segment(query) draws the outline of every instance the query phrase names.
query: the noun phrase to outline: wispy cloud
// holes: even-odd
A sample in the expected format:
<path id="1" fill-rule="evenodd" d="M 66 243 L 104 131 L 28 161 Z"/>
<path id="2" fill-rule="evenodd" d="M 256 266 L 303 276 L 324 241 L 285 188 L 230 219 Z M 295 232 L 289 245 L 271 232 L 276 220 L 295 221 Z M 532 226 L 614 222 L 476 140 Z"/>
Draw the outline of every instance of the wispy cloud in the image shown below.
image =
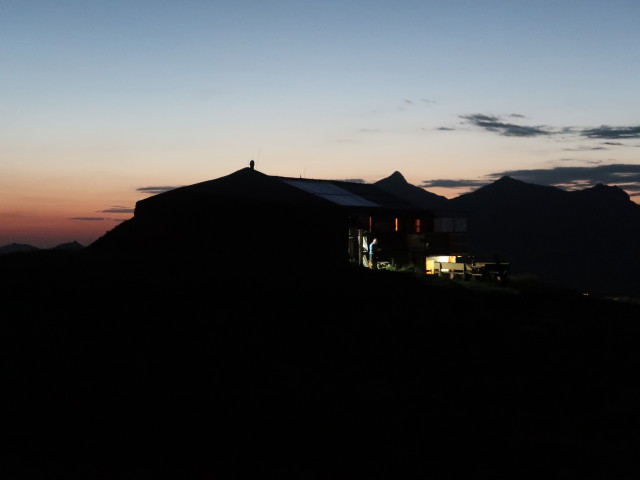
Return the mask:
<path id="1" fill-rule="evenodd" d="M 116 222 L 118 223 L 126 221 L 128 219 L 121 218 L 99 217 L 72 217 L 68 219 L 70 220 L 79 221 L 101 221 Z"/>
<path id="2" fill-rule="evenodd" d="M 604 125 L 596 128 L 584 129 L 579 133 L 583 136 L 590 138 L 617 139 L 635 139 L 640 138 L 640 126 L 614 127 Z"/>
<path id="3" fill-rule="evenodd" d="M 462 115 L 461 118 L 476 126 L 480 127 L 488 131 L 497 133 L 506 136 L 527 137 L 544 136 L 558 133 L 545 126 L 529 126 L 503 122 L 498 116 L 481 114 L 474 114 L 470 115 Z M 523 117 L 519 114 L 512 114 L 511 116 Z"/>
<path id="4" fill-rule="evenodd" d="M 120 213 L 124 214 L 133 213 L 134 209 L 132 208 L 119 206 L 115 206 L 104 210 L 98 211 L 101 213 Z"/>
<path id="5" fill-rule="evenodd" d="M 636 139 L 640 138 L 640 126 L 612 126 L 604 125 L 594 128 L 578 128 L 567 126 L 555 128 L 543 125 L 533 126 L 511 123 L 503 121 L 501 117 L 496 115 L 478 114 L 458 116 L 470 124 L 491 132 L 506 136 L 525 137 L 546 136 L 556 134 L 572 134 L 592 139 L 602 139 L 615 140 Z M 603 142 L 604 145 L 617 146 L 625 145 L 619 142 Z M 515 113 L 508 116 L 515 118 L 526 118 L 521 114 Z"/>
<path id="6" fill-rule="evenodd" d="M 500 116 L 477 113 L 469 115 L 459 115 L 465 122 L 490 132 L 505 136 L 516 137 L 532 137 L 556 135 L 560 134 L 564 136 L 571 135 L 584 138 L 609 140 L 602 143 L 598 146 L 575 147 L 567 150 L 576 151 L 583 151 L 604 150 L 608 147 L 621 146 L 640 146 L 640 145 L 628 145 L 618 140 L 640 139 L 640 126 L 612 126 L 604 125 L 594 128 L 582 128 L 569 126 L 553 127 L 542 125 L 532 126 L 504 121 Z M 508 117 L 523 119 L 524 115 L 517 113 L 511 113 Z M 449 127 L 441 127 L 436 130 L 449 130 Z"/>
<path id="7" fill-rule="evenodd" d="M 566 148 L 562 150 L 567 151 L 591 151 L 608 150 L 608 148 L 607 147 L 599 146 L 589 147 L 591 146 L 578 146 L 580 147 L 570 148 Z"/>
<path id="8" fill-rule="evenodd" d="M 420 186 L 424 188 L 438 187 L 447 188 L 477 188 L 481 187 L 485 185 L 490 182 L 483 180 L 457 179 L 437 179 L 433 180 L 424 180 Z"/>
<path id="9" fill-rule="evenodd" d="M 553 186 L 567 190 L 571 190 L 588 188 L 598 184 L 615 185 L 626 191 L 631 196 L 640 194 L 640 165 L 630 164 L 610 164 L 584 167 L 556 167 L 548 169 L 514 170 L 508 170 L 491 173 L 480 180 L 476 179 L 447 179 L 425 180 L 419 185 L 425 188 L 437 187 L 463 189 L 475 189 L 493 182 L 505 176 L 511 177 L 528 183 Z"/>
<path id="10" fill-rule="evenodd" d="M 486 176 L 493 181 L 504 176 L 509 176 L 527 182 L 532 183 L 552 185 L 563 184 L 570 184 L 574 182 L 586 182 L 590 185 L 595 185 L 599 183 L 610 185 L 640 183 L 640 165 L 628 164 L 610 164 L 608 165 L 602 165 L 586 167 L 557 167 L 550 169 L 516 170 L 510 170 L 493 173 Z"/>
<path id="11" fill-rule="evenodd" d="M 180 187 L 178 186 L 149 186 L 147 187 L 140 187 L 135 190 L 141 192 L 143 193 L 156 194 L 157 194 L 161 193 L 178 188 Z"/>

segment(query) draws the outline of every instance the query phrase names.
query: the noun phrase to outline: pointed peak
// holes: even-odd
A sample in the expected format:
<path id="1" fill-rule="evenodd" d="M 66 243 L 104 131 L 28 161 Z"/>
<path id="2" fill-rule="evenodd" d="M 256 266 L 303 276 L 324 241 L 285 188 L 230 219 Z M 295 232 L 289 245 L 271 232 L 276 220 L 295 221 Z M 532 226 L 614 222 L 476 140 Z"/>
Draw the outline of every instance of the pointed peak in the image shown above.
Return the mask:
<path id="1" fill-rule="evenodd" d="M 405 178 L 399 171 L 395 171 L 389 178 L 395 181 L 402 181 L 406 183 L 406 179 Z"/>
<path id="2" fill-rule="evenodd" d="M 607 199 L 609 200 L 621 202 L 631 202 L 630 197 L 626 191 L 615 185 L 607 185 L 599 183 L 594 186 L 583 190 L 570 192 L 574 195 L 576 194 L 583 197 L 588 197 L 597 198 L 601 200 Z"/>
<path id="3" fill-rule="evenodd" d="M 494 184 L 518 184 L 525 183 L 525 182 L 513 178 L 509 176 L 505 175 L 499 179 L 494 182 Z"/>
<path id="4" fill-rule="evenodd" d="M 83 245 L 78 242 L 74 240 L 74 241 L 57 245 L 57 246 L 53 247 L 53 249 L 58 250 L 80 250 L 84 248 Z"/>
<path id="5" fill-rule="evenodd" d="M 446 197 L 441 196 L 428 191 L 420 187 L 415 186 L 407 182 L 403 175 L 399 171 L 395 171 L 392 175 L 376 182 L 374 184 L 382 189 L 395 195 L 421 208 L 444 208 L 448 201 Z"/>
<path id="6" fill-rule="evenodd" d="M 549 190 L 555 190 L 560 191 L 557 187 L 530 183 L 505 175 L 499 179 L 488 185 L 482 188 L 494 189 L 497 188 L 503 189 L 507 188 L 512 189 L 516 188 L 518 189 Z"/>
<path id="7" fill-rule="evenodd" d="M 394 173 L 387 177 L 375 182 L 376 185 L 387 185 L 404 186 L 408 185 L 408 183 L 403 175 L 399 171 L 395 171 Z"/>

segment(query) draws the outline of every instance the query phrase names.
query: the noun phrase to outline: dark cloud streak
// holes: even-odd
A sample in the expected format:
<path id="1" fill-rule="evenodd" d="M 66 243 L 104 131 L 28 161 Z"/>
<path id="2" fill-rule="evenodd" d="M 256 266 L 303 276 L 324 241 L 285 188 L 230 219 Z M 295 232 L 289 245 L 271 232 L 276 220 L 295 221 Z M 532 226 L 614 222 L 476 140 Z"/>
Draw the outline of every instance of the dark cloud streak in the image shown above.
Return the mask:
<path id="1" fill-rule="evenodd" d="M 437 179 L 433 180 L 424 180 L 420 186 L 424 188 L 438 187 L 447 188 L 477 188 L 481 187 L 485 185 L 490 182 L 480 180 L 458 179 L 459 180 L 447 179 Z"/>
<path id="2" fill-rule="evenodd" d="M 597 128 L 585 129 L 581 131 L 581 135 L 590 138 L 617 139 L 635 139 L 640 138 L 640 126 L 618 127 L 613 127 L 604 125 Z"/>
<path id="3" fill-rule="evenodd" d="M 424 180 L 420 186 L 426 189 L 436 187 L 473 190 L 486 185 L 506 176 L 529 183 L 541 185 L 548 185 L 567 190 L 582 189 L 592 187 L 598 184 L 615 185 L 624 190 L 631 196 L 640 194 L 640 165 L 630 164 L 611 164 L 586 167 L 557 167 L 549 169 L 519 170 L 510 170 L 492 173 L 486 176 L 484 180 L 470 179 L 460 179 L 456 180 L 448 179 Z"/>
<path id="4" fill-rule="evenodd" d="M 483 114 L 460 115 L 460 117 L 469 123 L 490 132 L 497 133 L 504 136 L 527 137 L 543 136 L 552 135 L 560 133 L 569 134 L 577 134 L 583 137 L 594 139 L 620 140 L 629 139 L 636 139 L 640 138 L 640 126 L 630 126 L 614 127 L 605 125 L 595 128 L 576 129 L 572 127 L 563 127 L 556 130 L 546 126 L 528 126 L 504 122 L 499 116 Z M 524 118 L 524 116 L 519 114 L 511 114 L 510 117 L 519 118 Z M 623 145 L 620 143 L 604 142 L 609 145 Z"/>
<path id="5" fill-rule="evenodd" d="M 171 190 L 173 190 L 181 187 L 175 186 L 150 186 L 146 187 L 140 187 L 135 190 L 141 192 L 143 193 L 156 194 L 157 194 L 165 192 Z"/>
<path id="6" fill-rule="evenodd" d="M 507 123 L 500 121 L 500 117 L 491 115 L 479 114 L 465 115 L 459 117 L 472 124 L 482 128 L 488 131 L 495 132 L 505 136 L 527 137 L 544 136 L 553 134 L 554 132 L 542 126 L 524 126 L 511 123 Z"/>
<path id="7" fill-rule="evenodd" d="M 600 183 L 610 185 L 633 183 L 640 183 L 640 165 L 618 164 L 612 164 L 589 167 L 556 167 L 552 169 L 520 170 L 513 170 L 494 173 L 487 176 L 490 179 L 495 180 L 504 176 L 509 176 L 530 183 L 546 184 L 550 185 L 561 184 L 568 184 L 580 181 L 593 185 Z"/>
<path id="8" fill-rule="evenodd" d="M 99 213 L 124 213 L 133 213 L 134 209 L 133 208 L 123 207 L 115 206 L 117 207 L 111 207 L 111 208 L 99 211 Z"/>

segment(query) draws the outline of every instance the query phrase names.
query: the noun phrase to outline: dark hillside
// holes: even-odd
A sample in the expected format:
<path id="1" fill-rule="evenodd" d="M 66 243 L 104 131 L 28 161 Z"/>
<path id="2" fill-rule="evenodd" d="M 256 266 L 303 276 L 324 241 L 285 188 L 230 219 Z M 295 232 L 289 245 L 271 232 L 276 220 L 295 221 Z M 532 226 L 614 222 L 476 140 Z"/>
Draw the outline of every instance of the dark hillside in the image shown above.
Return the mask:
<path id="1" fill-rule="evenodd" d="M 606 294 L 638 296 L 640 285 L 640 206 L 631 201 L 626 193 L 617 187 L 598 186 L 580 191 L 569 192 L 550 187 L 533 185 L 505 177 L 495 183 L 451 200 L 450 206 L 469 212 L 469 234 L 476 256 L 483 257 L 497 256 L 513 263 L 513 272 L 528 272 L 537 274 L 542 281 L 579 290 Z"/>
<path id="2" fill-rule="evenodd" d="M 479 261 L 502 261 L 511 263 L 511 273 L 534 275 L 542 282 L 576 290 L 609 295 L 640 296 L 640 205 L 631 201 L 627 193 L 618 187 L 601 185 L 577 191 L 565 191 L 554 187 L 531 184 L 505 176 L 493 183 L 453 199 L 447 200 L 421 188 L 410 185 L 397 172 L 375 184 L 408 201 L 426 208 L 463 212 L 468 215 L 468 232 L 472 253 Z"/>
<path id="3" fill-rule="evenodd" d="M 22 252 L 32 252 L 38 249 L 37 247 L 28 244 L 10 243 L 12 244 L 5 245 L 0 247 L 0 255 L 15 253 Z"/>
<path id="4" fill-rule="evenodd" d="M 133 257 L 99 257 L 71 251 L 51 251 L 0 257 L 0 311 L 4 360 L 4 430 L 12 444 L 1 452 L 2 478 L 156 478 L 161 474 L 174 478 L 254 478 L 258 476 L 335 479 L 374 478 L 637 478 L 630 457 L 638 451 L 640 389 L 635 379 L 640 362 L 640 307 L 533 285 L 507 289 L 473 282 L 459 283 L 395 272 L 355 268 L 304 270 L 283 275 L 274 269 L 255 274 L 217 269 L 214 263 L 155 262 Z"/>

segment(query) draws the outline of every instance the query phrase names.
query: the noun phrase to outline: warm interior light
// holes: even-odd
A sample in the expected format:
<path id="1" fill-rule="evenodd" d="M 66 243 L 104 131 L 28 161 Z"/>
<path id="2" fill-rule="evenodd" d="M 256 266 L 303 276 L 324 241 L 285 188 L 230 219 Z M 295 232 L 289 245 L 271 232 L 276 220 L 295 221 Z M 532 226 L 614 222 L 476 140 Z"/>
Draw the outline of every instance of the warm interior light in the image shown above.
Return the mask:
<path id="1" fill-rule="evenodd" d="M 449 256 L 431 256 L 426 259 L 435 262 L 449 262 Z"/>

